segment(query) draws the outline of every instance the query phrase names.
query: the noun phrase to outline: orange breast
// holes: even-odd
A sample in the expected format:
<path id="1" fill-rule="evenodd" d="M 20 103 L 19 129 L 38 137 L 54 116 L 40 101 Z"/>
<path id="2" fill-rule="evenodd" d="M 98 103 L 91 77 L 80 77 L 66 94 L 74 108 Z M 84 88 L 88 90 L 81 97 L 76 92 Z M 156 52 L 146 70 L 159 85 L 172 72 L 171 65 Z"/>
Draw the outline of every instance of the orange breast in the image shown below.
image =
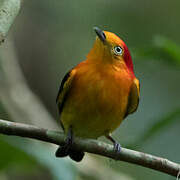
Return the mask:
<path id="1" fill-rule="evenodd" d="M 67 98 L 61 117 L 66 131 L 72 124 L 74 134 L 77 136 L 91 138 L 96 138 L 100 136 L 105 135 L 111 132 L 119 126 L 123 119 L 126 109 L 128 100 L 128 96 L 132 80 L 129 75 L 125 68 L 120 71 L 115 70 L 111 65 L 98 66 L 97 64 L 87 64 L 85 63 L 77 68 L 77 73 L 72 84 L 72 87 Z"/>

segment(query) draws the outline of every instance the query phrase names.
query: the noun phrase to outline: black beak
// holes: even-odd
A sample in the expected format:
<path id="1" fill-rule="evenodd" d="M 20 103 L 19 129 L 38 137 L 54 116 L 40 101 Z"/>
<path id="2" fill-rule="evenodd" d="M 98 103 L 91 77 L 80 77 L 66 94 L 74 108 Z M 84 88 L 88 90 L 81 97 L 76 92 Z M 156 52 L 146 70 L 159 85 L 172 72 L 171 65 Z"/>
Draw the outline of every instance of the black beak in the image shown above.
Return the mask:
<path id="1" fill-rule="evenodd" d="M 100 40 L 104 43 L 105 43 L 106 39 L 105 33 L 100 29 L 97 27 L 95 27 L 93 28 Z"/>

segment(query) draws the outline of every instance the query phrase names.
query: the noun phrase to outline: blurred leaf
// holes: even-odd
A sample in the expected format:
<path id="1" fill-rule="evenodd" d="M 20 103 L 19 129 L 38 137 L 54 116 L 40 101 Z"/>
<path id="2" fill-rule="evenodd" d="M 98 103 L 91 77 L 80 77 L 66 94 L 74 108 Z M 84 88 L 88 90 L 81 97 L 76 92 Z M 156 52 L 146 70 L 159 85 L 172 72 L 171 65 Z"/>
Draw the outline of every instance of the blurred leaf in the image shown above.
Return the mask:
<path id="1" fill-rule="evenodd" d="M 55 179 L 60 180 L 74 180 L 77 174 L 76 171 L 76 169 L 72 161 L 66 158 L 56 158 L 54 152 L 52 152 L 51 146 L 48 145 L 40 142 L 36 143 L 35 143 L 31 141 L 30 142 L 29 144 L 28 141 L 17 137 L 16 139 L 16 143 L 12 143 L 17 147 L 18 147 L 23 150 L 28 154 L 32 156 L 42 165 L 48 168 Z"/>
<path id="2" fill-rule="evenodd" d="M 174 111 L 170 113 L 169 113 L 164 117 L 159 120 L 155 121 L 158 123 L 153 124 L 149 129 L 144 132 L 144 134 L 142 134 L 140 139 L 139 139 L 134 143 L 130 145 L 126 146 L 127 147 L 131 148 L 131 147 L 135 148 L 139 148 L 150 139 L 159 133 L 160 133 L 166 128 L 167 128 L 178 121 L 180 122 L 180 108 L 179 108 Z"/>
<path id="3" fill-rule="evenodd" d="M 176 43 L 169 39 L 165 37 L 161 36 L 155 36 L 151 47 L 149 47 L 137 49 L 134 51 L 134 55 L 141 58 L 150 58 L 152 59 L 157 58 L 167 62 L 171 64 L 180 66 L 180 45 L 179 47 Z"/>
<path id="4" fill-rule="evenodd" d="M 1 135 L 0 138 L 0 148 L 1 146 L 0 153 L 1 151 L 0 160 L 0 169 L 6 168 L 14 164 L 22 166 L 23 169 L 24 167 L 25 169 L 26 165 L 30 165 L 35 166 L 33 165 L 37 164 L 36 160 L 31 156 L 27 154 L 23 151 L 18 148 L 11 145 L 5 140 L 4 136 Z M 29 166 L 28 167 L 29 169 Z"/>
<path id="5" fill-rule="evenodd" d="M 180 45 L 179 47 L 176 43 L 169 39 L 161 36 L 156 36 L 154 39 L 154 43 L 155 47 L 159 48 L 159 49 L 167 55 L 173 60 L 180 65 Z"/>

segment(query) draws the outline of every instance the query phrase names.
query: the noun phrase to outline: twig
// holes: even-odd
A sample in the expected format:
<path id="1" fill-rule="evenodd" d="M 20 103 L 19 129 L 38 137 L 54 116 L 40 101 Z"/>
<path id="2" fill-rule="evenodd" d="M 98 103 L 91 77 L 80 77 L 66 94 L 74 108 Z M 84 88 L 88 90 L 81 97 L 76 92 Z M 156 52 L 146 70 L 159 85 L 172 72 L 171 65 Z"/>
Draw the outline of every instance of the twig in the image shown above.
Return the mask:
<path id="1" fill-rule="evenodd" d="M 136 151 L 123 148 L 122 149 L 120 153 L 114 152 L 113 147 L 114 146 L 96 140 L 75 138 L 75 141 L 73 145 L 73 148 L 87 152 L 97 154 L 117 160 L 119 160 L 139 165 L 141 166 L 150 168 L 158 171 L 166 173 L 173 176 L 177 177 L 180 170 L 180 164 L 175 163 L 166 159 L 162 158 Z M 31 138 L 59 145 L 63 145 L 64 143 L 64 134 L 59 132 L 41 128 L 39 128 L 35 126 L 18 123 L 11 122 L 3 120 L 0 120 L 0 133 L 8 135 L 12 135 Z"/>

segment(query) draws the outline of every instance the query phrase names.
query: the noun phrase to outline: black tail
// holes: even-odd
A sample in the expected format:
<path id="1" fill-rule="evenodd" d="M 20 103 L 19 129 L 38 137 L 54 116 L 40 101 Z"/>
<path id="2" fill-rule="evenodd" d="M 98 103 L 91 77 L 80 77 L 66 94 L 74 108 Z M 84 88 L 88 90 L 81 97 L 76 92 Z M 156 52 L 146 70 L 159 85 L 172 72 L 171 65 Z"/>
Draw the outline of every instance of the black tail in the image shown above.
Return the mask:
<path id="1" fill-rule="evenodd" d="M 83 159 L 84 155 L 84 152 L 80 151 L 76 151 L 72 149 L 71 149 L 66 150 L 68 149 L 64 146 L 60 146 L 57 150 L 55 154 L 57 158 L 58 157 L 61 157 L 59 158 L 65 157 L 69 155 L 69 157 L 73 160 L 77 162 L 79 162 Z"/>
<path id="2" fill-rule="evenodd" d="M 72 127 L 71 125 L 68 131 L 67 136 L 67 137 L 65 141 L 65 144 L 64 145 L 59 147 L 56 152 L 56 154 L 55 152 L 56 157 L 61 157 L 59 158 L 65 157 L 69 155 L 69 157 L 73 160 L 77 162 L 79 162 L 83 159 L 84 155 L 84 152 L 80 151 L 79 151 L 72 149 L 73 139 L 73 134 Z"/>

